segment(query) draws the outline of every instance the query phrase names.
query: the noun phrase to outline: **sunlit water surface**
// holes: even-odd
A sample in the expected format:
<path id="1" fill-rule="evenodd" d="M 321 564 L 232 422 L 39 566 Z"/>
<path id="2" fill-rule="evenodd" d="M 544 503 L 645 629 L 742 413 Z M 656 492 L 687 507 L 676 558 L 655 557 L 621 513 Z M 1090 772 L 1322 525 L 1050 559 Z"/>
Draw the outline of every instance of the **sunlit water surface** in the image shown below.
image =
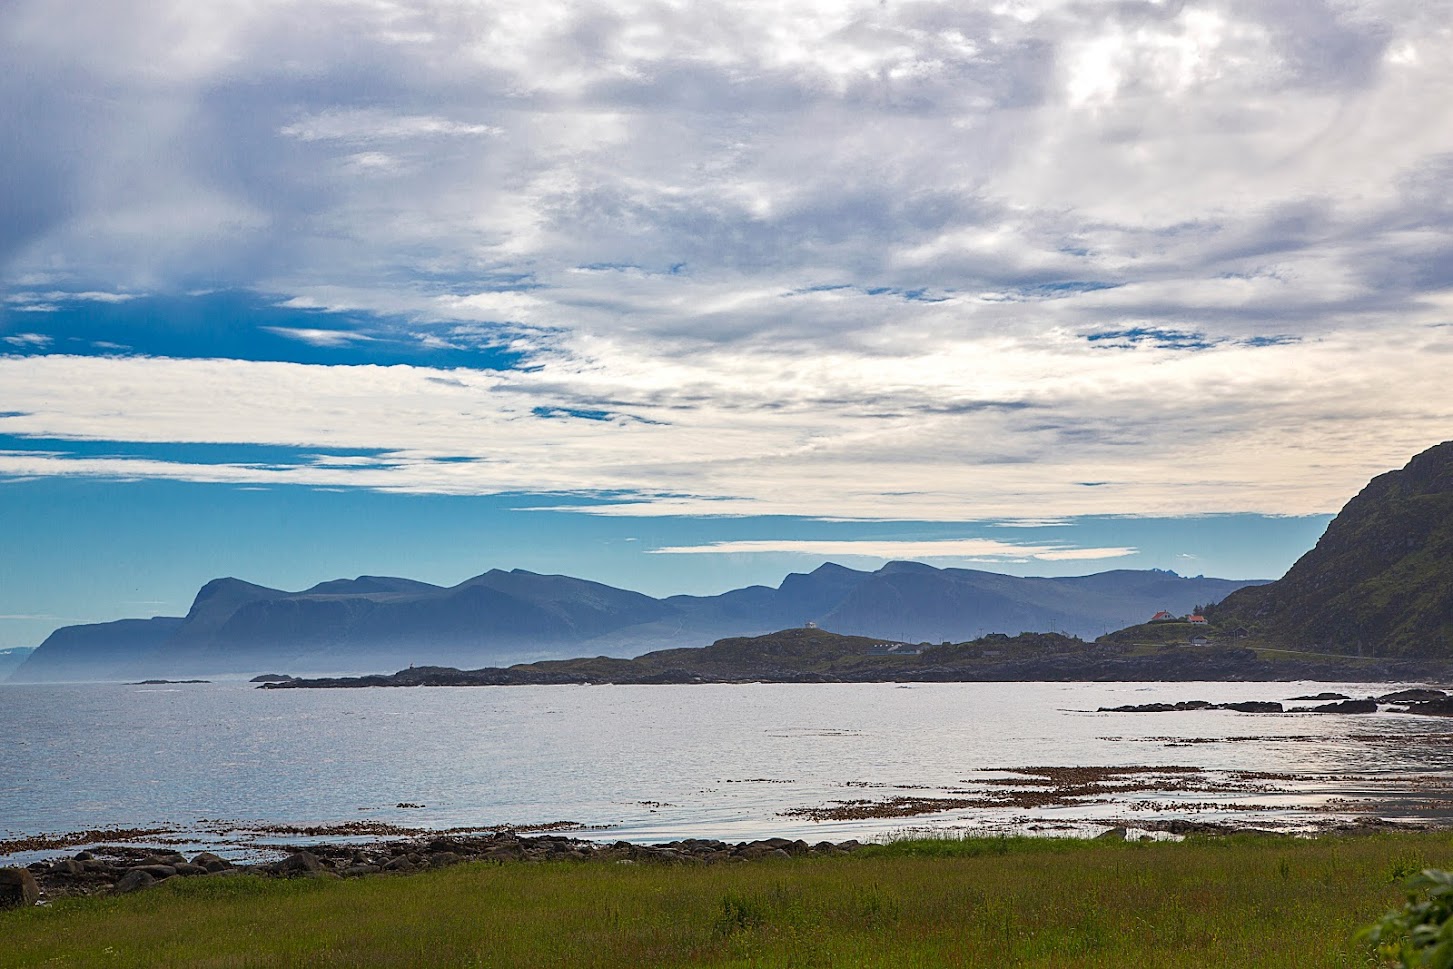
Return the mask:
<path id="1" fill-rule="evenodd" d="M 1182 700 L 1278 699 L 1330 690 L 1360 697 L 1389 691 L 1389 684 L 1065 683 L 502 687 L 266 691 L 231 682 L 169 686 L 103 684 L 0 686 L 0 840 L 113 826 L 174 829 L 192 844 L 223 845 L 258 841 L 246 831 L 271 823 L 326 825 L 373 820 L 426 828 L 579 822 L 586 837 L 647 841 L 709 836 L 733 841 L 775 835 L 821 840 L 864 839 L 909 827 L 1092 832 L 1101 824 L 1180 818 L 1291 827 L 1371 814 L 1401 819 L 1442 818 L 1453 772 L 1453 722 L 1384 712 L 1372 715 L 1263 715 L 1226 712 L 1096 713 L 1098 706 Z M 972 795 L 1005 770 L 1029 766 L 1143 766 L 1175 766 L 1276 775 L 1237 793 L 1140 792 L 1042 808 L 966 807 L 908 817 L 818 821 L 787 812 L 846 801 Z"/>

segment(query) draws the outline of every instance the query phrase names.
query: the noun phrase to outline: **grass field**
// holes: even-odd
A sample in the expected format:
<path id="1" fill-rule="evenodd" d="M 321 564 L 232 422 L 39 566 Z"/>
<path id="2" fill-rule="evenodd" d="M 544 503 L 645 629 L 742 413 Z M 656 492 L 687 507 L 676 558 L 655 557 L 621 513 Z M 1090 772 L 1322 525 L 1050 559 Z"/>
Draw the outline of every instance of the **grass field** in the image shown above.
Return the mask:
<path id="1" fill-rule="evenodd" d="M 1161 843 L 1020 839 L 896 842 L 840 858 L 767 860 L 710 866 L 580 863 L 462 865 L 415 876 L 280 881 L 247 876 L 176 879 L 149 891 L 118 897 L 68 900 L 30 910 L 0 913 L 0 966 L 572 966 L 990 967 L 1367 967 L 1375 964 L 1352 934 L 1403 899 L 1397 885 L 1416 869 L 1453 864 L 1453 838 L 1446 834 L 1409 834 L 1306 839 L 1240 836 Z"/>

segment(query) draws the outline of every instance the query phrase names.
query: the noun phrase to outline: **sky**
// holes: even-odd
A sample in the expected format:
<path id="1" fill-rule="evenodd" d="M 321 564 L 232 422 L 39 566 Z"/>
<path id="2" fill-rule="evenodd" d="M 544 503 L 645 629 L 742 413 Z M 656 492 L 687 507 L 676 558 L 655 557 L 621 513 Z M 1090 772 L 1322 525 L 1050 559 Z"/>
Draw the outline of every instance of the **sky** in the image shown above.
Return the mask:
<path id="1" fill-rule="evenodd" d="M 494 567 L 574 574 L 657 595 L 718 592 L 834 561 L 869 569 L 893 558 L 1041 576 L 1139 567 L 1249 579 L 1281 575 L 1367 480 L 1453 433 L 1453 5 L 1445 0 L 1176 2 L 577 3 L 452 0 L 10 0 L 0 13 L 0 433 L 0 647 L 34 645 L 59 624 L 183 612 L 200 584 L 220 574 L 296 590 L 339 575 L 396 574 L 449 584 Z"/>

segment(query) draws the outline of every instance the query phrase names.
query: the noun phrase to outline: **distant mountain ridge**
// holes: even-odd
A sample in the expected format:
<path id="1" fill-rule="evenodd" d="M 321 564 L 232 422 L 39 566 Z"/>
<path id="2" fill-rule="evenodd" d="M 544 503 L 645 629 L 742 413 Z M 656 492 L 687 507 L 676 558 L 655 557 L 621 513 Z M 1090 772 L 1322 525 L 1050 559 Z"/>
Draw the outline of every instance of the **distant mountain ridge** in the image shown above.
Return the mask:
<path id="1" fill-rule="evenodd" d="M 1321 539 L 1278 581 L 1232 594 L 1207 614 L 1220 627 L 1243 625 L 1263 639 L 1298 648 L 1314 648 L 1327 652 L 1384 656 L 1453 657 L 1453 440 L 1415 455 L 1404 468 L 1378 475 L 1333 518 Z"/>
<path id="2" fill-rule="evenodd" d="M 914 562 L 892 562 L 871 573 L 828 563 L 809 573 L 790 573 L 777 588 L 756 585 L 713 596 L 653 597 L 574 577 L 495 569 L 448 588 L 396 577 L 369 576 L 325 581 L 299 592 L 285 592 L 231 578 L 214 579 L 200 589 L 187 615 L 58 628 L 11 676 L 16 681 L 103 679 L 262 672 L 343 673 L 397 669 L 412 664 L 468 667 L 582 655 L 634 656 L 657 648 L 705 646 L 721 638 L 761 634 L 811 621 L 843 634 L 916 642 L 964 641 L 990 632 L 1054 631 L 1089 637 L 1145 619 L 1162 609 L 1184 612 L 1245 586 L 1249 581 L 1180 577 L 1171 572 L 1119 570 L 1078 577 L 1026 578 L 968 569 L 940 569 Z"/>

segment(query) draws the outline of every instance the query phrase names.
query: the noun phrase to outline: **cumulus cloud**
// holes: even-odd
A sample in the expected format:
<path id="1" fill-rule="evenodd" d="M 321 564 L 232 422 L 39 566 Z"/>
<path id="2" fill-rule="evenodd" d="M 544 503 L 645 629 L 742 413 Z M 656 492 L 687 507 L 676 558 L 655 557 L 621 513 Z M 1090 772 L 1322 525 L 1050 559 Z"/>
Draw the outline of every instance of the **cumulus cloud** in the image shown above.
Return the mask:
<path id="1" fill-rule="evenodd" d="M 388 449 L 393 458 L 353 467 L 193 468 L 162 461 L 100 465 L 60 456 L 32 473 L 238 476 L 238 480 L 470 492 L 509 489 L 624 494 L 599 513 L 775 513 L 952 518 L 1334 509 L 1368 475 L 1447 435 L 1446 380 L 1453 298 L 1453 38 L 1443 9 L 1406 0 L 1291 3 L 880 3 L 582 4 L 429 0 L 405 6 L 348 0 L 160 6 L 135 0 L 17 0 L 0 13 L 1 98 L 10 128 L 31 133 L 0 145 L 0 274 L 16 311 L 109 294 L 235 286 L 266 293 L 288 306 L 375 314 L 368 333 L 298 327 L 281 334 L 326 348 L 391 334 L 426 349 L 505 346 L 527 358 L 529 371 L 509 374 L 188 364 L 155 360 L 4 362 L 9 432 L 126 441 L 274 442 Z M 195 394 L 251 416 L 196 413 Z"/>

